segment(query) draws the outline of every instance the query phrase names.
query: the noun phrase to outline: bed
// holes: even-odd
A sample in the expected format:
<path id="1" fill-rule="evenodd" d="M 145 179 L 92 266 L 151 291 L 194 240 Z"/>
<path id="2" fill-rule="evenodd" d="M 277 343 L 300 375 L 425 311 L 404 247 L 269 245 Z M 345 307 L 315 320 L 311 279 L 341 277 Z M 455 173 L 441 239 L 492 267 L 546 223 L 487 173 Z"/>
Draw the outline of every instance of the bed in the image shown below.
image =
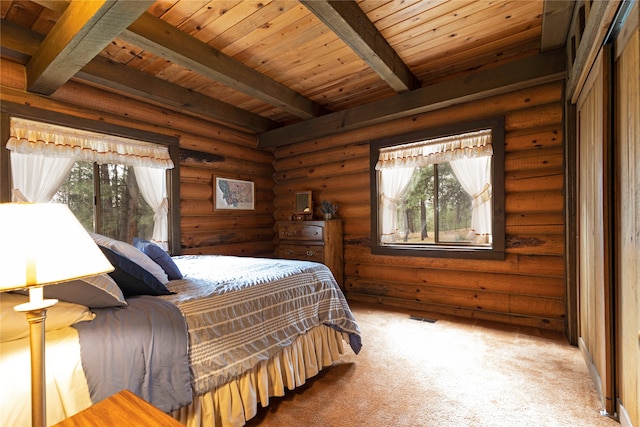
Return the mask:
<path id="1" fill-rule="evenodd" d="M 258 406 L 268 406 L 270 398 L 300 386 L 347 351 L 359 352 L 362 344 L 359 328 L 340 289 L 328 268 L 319 263 L 276 259 L 208 255 L 169 257 L 148 242 L 138 241 L 135 246 L 94 234 L 95 240 L 116 269 L 109 276 L 86 279 L 90 282 L 45 287 L 45 298 L 57 297 L 62 301 L 50 310 L 47 320 L 47 422 L 53 424 L 125 388 L 130 390 L 188 426 L 241 426 L 257 414 Z M 23 333 L 1 343 L 0 425 L 30 425 L 28 371 L 28 337 Z M 0 297 L 3 305 L 3 335 L 8 306 L 24 295 L 5 294 Z M 108 294 L 107 302 L 101 301 L 98 292 Z M 92 301 L 85 305 L 79 291 Z"/>

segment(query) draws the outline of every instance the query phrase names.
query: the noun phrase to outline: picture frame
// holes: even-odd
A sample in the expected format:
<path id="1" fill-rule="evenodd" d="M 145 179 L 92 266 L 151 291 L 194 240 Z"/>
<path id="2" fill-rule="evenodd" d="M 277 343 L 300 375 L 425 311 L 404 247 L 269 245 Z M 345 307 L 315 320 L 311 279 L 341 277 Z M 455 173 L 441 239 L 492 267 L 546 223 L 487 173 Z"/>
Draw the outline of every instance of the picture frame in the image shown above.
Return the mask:
<path id="1" fill-rule="evenodd" d="M 254 182 L 216 176 L 214 179 L 214 210 L 255 210 L 255 195 Z"/>

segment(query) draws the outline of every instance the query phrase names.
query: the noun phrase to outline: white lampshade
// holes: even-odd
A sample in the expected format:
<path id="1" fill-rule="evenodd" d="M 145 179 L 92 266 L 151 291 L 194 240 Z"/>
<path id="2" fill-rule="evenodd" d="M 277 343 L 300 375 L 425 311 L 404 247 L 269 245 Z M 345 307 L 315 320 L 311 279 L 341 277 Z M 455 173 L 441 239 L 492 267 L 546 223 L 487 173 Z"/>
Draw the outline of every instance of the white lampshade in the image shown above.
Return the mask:
<path id="1" fill-rule="evenodd" d="M 102 253 L 95 243 L 66 205 L 54 203 L 0 203 L 0 290 L 19 289 L 57 283 L 112 271 L 113 267 Z"/>

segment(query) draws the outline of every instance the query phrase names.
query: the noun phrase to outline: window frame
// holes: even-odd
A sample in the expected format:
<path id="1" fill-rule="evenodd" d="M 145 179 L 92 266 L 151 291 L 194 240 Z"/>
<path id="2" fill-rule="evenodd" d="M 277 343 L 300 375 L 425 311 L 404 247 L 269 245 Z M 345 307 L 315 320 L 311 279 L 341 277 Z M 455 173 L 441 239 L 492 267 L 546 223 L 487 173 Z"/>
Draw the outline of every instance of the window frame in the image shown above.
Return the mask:
<path id="1" fill-rule="evenodd" d="M 371 254 L 399 256 L 415 256 L 441 258 L 480 259 L 503 260 L 505 256 L 506 227 L 505 220 L 505 182 L 504 175 L 505 143 L 504 116 L 496 117 L 428 128 L 406 133 L 378 139 L 370 141 L 371 238 Z M 461 246 L 442 244 L 426 244 L 422 246 L 380 244 L 380 235 L 378 196 L 378 174 L 375 167 L 379 157 L 380 149 L 430 139 L 482 130 L 491 128 L 493 149 L 491 175 L 492 179 L 492 247 L 466 246 Z"/>
<path id="2" fill-rule="evenodd" d="M 10 152 L 6 148 L 6 144 L 9 137 L 10 117 L 14 117 L 62 126 L 117 136 L 167 146 L 175 168 L 169 170 L 167 181 L 167 193 L 169 200 L 170 219 L 169 224 L 169 254 L 176 255 L 181 255 L 180 216 L 180 169 L 179 138 L 175 137 L 103 122 L 23 105 L 10 102 L 4 102 L 0 104 L 2 113 L 1 124 L 2 131 L 0 143 L 0 161 L 3 171 L 0 175 L 0 201 L 10 202 L 11 177 L 9 156 Z"/>

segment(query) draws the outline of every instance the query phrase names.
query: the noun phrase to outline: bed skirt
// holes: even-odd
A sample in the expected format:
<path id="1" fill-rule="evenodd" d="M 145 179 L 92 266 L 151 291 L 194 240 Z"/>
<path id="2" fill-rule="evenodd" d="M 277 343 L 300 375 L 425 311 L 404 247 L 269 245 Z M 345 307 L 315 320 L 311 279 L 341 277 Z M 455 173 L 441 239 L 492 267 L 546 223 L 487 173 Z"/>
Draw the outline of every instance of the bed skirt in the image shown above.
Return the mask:
<path id="1" fill-rule="evenodd" d="M 242 426 L 257 414 L 259 402 L 263 408 L 269 405 L 269 397 L 285 395 L 285 389 L 292 390 L 304 384 L 308 378 L 315 376 L 325 367 L 330 365 L 344 353 L 344 343 L 349 340 L 347 336 L 325 325 L 320 325 L 298 337 L 287 347 L 269 359 L 261 362 L 256 366 L 236 379 L 201 396 L 195 396 L 191 404 L 175 411 L 170 415 L 189 427 L 231 427 Z"/>

